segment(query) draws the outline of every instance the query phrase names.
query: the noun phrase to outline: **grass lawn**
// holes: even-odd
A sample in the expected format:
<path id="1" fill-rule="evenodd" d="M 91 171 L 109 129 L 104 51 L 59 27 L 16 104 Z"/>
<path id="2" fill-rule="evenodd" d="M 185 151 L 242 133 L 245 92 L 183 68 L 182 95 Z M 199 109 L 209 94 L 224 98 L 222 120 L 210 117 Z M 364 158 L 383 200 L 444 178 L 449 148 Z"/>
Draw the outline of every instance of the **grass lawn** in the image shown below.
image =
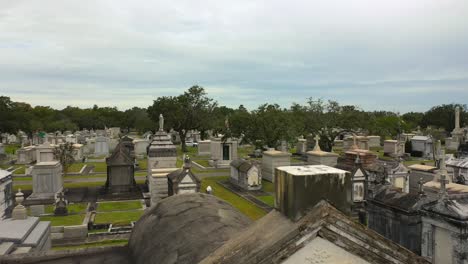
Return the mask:
<path id="1" fill-rule="evenodd" d="M 274 207 L 274 197 L 270 195 L 266 196 L 257 196 L 256 198 L 273 207 Z"/>
<path id="2" fill-rule="evenodd" d="M 52 247 L 52 250 L 58 250 L 56 251 L 62 250 L 66 250 L 79 249 L 95 247 L 112 246 L 122 246 L 127 244 L 129 240 L 122 239 L 120 240 L 107 240 L 96 242 L 70 246 L 64 246 Z"/>
<path id="3" fill-rule="evenodd" d="M 12 154 L 12 155 L 16 153 L 16 150 L 20 148 L 22 146 L 19 144 L 12 144 L 10 145 L 5 145 L 5 153 L 8 154 Z"/>
<path id="4" fill-rule="evenodd" d="M 145 171 L 143 172 L 135 172 L 134 176 L 147 176 L 148 173 Z"/>
<path id="5" fill-rule="evenodd" d="M 135 210 L 137 211 L 115 212 L 98 212 L 95 219 L 95 223 L 98 224 L 112 224 L 118 226 L 129 225 L 132 221 L 136 221 L 143 215 L 144 211 L 142 210 Z"/>
<path id="6" fill-rule="evenodd" d="M 15 193 L 16 193 L 18 189 L 25 190 L 32 190 L 32 185 L 30 184 L 25 184 L 17 183 L 13 182 L 13 188 Z"/>
<path id="7" fill-rule="evenodd" d="M 274 184 L 268 181 L 264 180 L 262 180 L 262 189 L 264 192 L 273 193 L 275 192 L 275 189 Z"/>
<path id="8" fill-rule="evenodd" d="M 59 216 L 41 216 L 40 219 L 42 221 L 51 221 L 51 225 L 54 226 L 63 226 L 80 225 L 82 224 L 85 217 L 85 214 L 75 214 L 77 215 Z"/>
<path id="9" fill-rule="evenodd" d="M 139 165 L 140 170 L 147 170 L 147 159 L 142 159 L 144 160 L 139 160 L 137 161 Z"/>
<path id="10" fill-rule="evenodd" d="M 176 147 L 177 151 L 177 156 L 181 158 L 183 157 L 183 154 L 187 154 L 188 155 L 192 158 L 194 158 L 198 156 L 198 148 L 196 147 L 187 147 L 188 152 L 184 153 L 183 151 L 182 153 L 181 145 L 177 145 Z"/>
<path id="11" fill-rule="evenodd" d="M 73 214 L 86 213 L 87 203 L 77 203 L 75 204 L 70 204 L 67 206 L 69 215 L 70 214 Z M 54 205 L 47 205 L 45 208 L 45 213 L 54 213 Z"/>
<path id="12" fill-rule="evenodd" d="M 92 165 L 96 166 L 94 168 L 94 172 L 107 172 L 107 164 L 104 162 L 90 162 L 85 164 Z"/>
<path id="13" fill-rule="evenodd" d="M 64 180 L 83 179 L 91 179 L 102 178 L 105 182 L 106 176 L 106 175 L 101 174 L 99 175 L 86 175 L 70 176 L 66 176 L 65 175 Z"/>
<path id="14" fill-rule="evenodd" d="M 134 201 L 126 201 L 106 202 L 102 202 L 98 203 L 97 211 L 100 212 L 120 211 L 124 211 L 142 209 L 141 201 L 137 200 L 132 200 Z"/>
<path id="15" fill-rule="evenodd" d="M 203 166 L 206 167 L 211 167 L 211 165 L 210 165 L 208 160 L 194 160 L 194 162 L 198 163 L 198 164 Z"/>
<path id="16" fill-rule="evenodd" d="M 238 150 L 238 157 L 241 158 L 248 157 L 248 154 L 252 154 L 254 151 L 254 147 L 252 146 L 248 146 L 250 147 L 239 147 Z"/>
<path id="17" fill-rule="evenodd" d="M 80 171 L 83 167 L 86 164 L 82 163 L 73 163 L 73 165 L 72 163 L 68 169 L 68 172 L 80 172 Z"/>
<path id="18" fill-rule="evenodd" d="M 138 185 L 145 184 L 146 183 L 146 179 L 142 179 L 140 180 L 136 180 L 136 184 Z"/>
<path id="19" fill-rule="evenodd" d="M 13 177 L 13 181 L 32 181 L 32 177 Z"/>
<path id="20" fill-rule="evenodd" d="M 94 187 L 103 186 L 105 183 L 105 179 L 104 181 L 92 182 L 82 182 L 68 183 L 64 183 L 64 187 L 67 188 L 77 188 L 90 187 Z"/>
<path id="21" fill-rule="evenodd" d="M 203 192 L 205 191 L 207 186 L 211 186 L 213 189 L 213 194 L 219 198 L 224 200 L 232 205 L 236 208 L 241 212 L 253 220 L 256 220 L 264 216 L 267 213 L 252 203 L 226 189 L 216 182 L 220 180 L 225 180 L 229 178 L 225 176 L 219 177 L 211 177 L 202 179 L 202 183 L 201 190 Z"/>
<path id="22" fill-rule="evenodd" d="M 23 165 L 16 165 L 13 167 L 18 168 L 12 172 L 14 173 L 12 174 L 25 174 L 25 166 Z"/>

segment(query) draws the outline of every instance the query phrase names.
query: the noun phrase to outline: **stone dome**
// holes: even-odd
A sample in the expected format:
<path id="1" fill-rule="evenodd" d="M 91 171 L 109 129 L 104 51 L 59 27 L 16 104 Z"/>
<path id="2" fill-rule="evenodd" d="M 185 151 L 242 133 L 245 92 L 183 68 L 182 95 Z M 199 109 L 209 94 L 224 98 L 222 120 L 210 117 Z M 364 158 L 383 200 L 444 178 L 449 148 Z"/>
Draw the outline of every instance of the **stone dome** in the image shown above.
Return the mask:
<path id="1" fill-rule="evenodd" d="M 148 210 L 135 225 L 129 241 L 130 254 L 133 262 L 138 264 L 149 263 L 165 264 L 170 263 L 198 263 L 228 240 L 235 234 L 251 224 L 250 220 L 229 204 L 211 195 L 199 193 L 175 195 L 167 198 Z"/>

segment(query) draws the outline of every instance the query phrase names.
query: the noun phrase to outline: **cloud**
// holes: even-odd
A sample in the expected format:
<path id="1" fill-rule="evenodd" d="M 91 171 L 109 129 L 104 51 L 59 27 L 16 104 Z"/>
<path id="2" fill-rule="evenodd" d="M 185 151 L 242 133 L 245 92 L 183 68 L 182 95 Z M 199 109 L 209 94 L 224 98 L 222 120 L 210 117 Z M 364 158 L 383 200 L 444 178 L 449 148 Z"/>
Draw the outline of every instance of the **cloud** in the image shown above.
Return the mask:
<path id="1" fill-rule="evenodd" d="M 81 106 L 106 105 L 124 108 L 149 105 L 158 96 L 179 94 L 195 83 L 201 85 L 220 103 L 235 107 L 241 104 L 253 108 L 264 102 L 279 103 L 287 108 L 292 102 L 305 102 L 307 97 L 320 97 L 373 109 L 426 110 L 434 104 L 467 101 L 468 80 L 468 2 L 463 0 L 448 0 L 378 1 L 368 0 L 346 1 L 331 0 L 325 1 L 246 1 L 172 1 L 48 0 L 39 1 L 25 0 L 0 0 L 0 94 L 35 104 L 63 107 L 69 104 Z"/>

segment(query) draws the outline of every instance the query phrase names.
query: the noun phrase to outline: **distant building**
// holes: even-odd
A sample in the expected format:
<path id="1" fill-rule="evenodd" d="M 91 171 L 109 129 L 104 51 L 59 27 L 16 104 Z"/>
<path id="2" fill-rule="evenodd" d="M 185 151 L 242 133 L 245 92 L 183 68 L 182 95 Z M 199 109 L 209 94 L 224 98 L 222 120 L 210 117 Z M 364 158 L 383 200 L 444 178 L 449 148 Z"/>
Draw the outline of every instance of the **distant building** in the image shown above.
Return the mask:
<path id="1" fill-rule="evenodd" d="M 231 168 L 230 181 L 235 184 L 244 189 L 249 190 L 260 190 L 262 187 L 262 181 L 261 170 L 259 166 L 255 162 L 242 159 L 238 159 L 231 162 L 230 165 Z"/>

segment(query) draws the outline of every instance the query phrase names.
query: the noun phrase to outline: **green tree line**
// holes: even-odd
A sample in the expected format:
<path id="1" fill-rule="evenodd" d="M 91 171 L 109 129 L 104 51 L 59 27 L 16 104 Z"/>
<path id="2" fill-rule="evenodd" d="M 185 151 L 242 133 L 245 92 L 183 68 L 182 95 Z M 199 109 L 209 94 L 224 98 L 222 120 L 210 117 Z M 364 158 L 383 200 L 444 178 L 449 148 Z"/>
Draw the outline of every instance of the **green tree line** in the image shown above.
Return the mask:
<path id="1" fill-rule="evenodd" d="M 195 129 L 201 132 L 205 139 L 209 130 L 220 134 L 242 138 L 243 142 L 253 144 L 258 147 L 265 146 L 275 147 L 282 140 L 293 142 L 297 137 L 311 134 L 320 135 L 320 146 L 327 150 L 331 149 L 334 138 L 344 132 L 359 132 L 393 138 L 404 131 L 409 132 L 418 128 L 441 128 L 449 133 L 454 129 L 455 107 L 461 106 L 461 126 L 468 124 L 467 105 L 447 104 L 435 106 L 425 112 L 410 112 L 401 115 L 390 111 L 365 111 L 356 105 L 342 105 L 332 100 L 327 101 L 317 98 L 309 98 L 306 104 L 293 103 L 288 108 L 272 103 L 262 104 L 255 109 L 249 110 L 242 105 L 236 108 L 221 106 L 207 94 L 202 86 L 194 86 L 178 96 L 160 96 L 147 108 L 136 107 L 123 111 L 119 110 L 115 107 L 99 107 L 95 105 L 91 108 L 81 108 L 69 106 L 61 110 L 54 109 L 48 106 L 32 106 L 23 102 L 14 102 L 8 97 L 0 95 L 0 131 L 12 133 L 22 130 L 28 133 L 39 130 L 50 131 L 60 130 L 99 129 L 116 126 L 142 132 L 156 129 L 159 115 L 163 114 L 165 118 L 165 130 L 175 129 L 181 136 L 183 150 L 185 147 L 185 136 L 188 131 Z"/>

